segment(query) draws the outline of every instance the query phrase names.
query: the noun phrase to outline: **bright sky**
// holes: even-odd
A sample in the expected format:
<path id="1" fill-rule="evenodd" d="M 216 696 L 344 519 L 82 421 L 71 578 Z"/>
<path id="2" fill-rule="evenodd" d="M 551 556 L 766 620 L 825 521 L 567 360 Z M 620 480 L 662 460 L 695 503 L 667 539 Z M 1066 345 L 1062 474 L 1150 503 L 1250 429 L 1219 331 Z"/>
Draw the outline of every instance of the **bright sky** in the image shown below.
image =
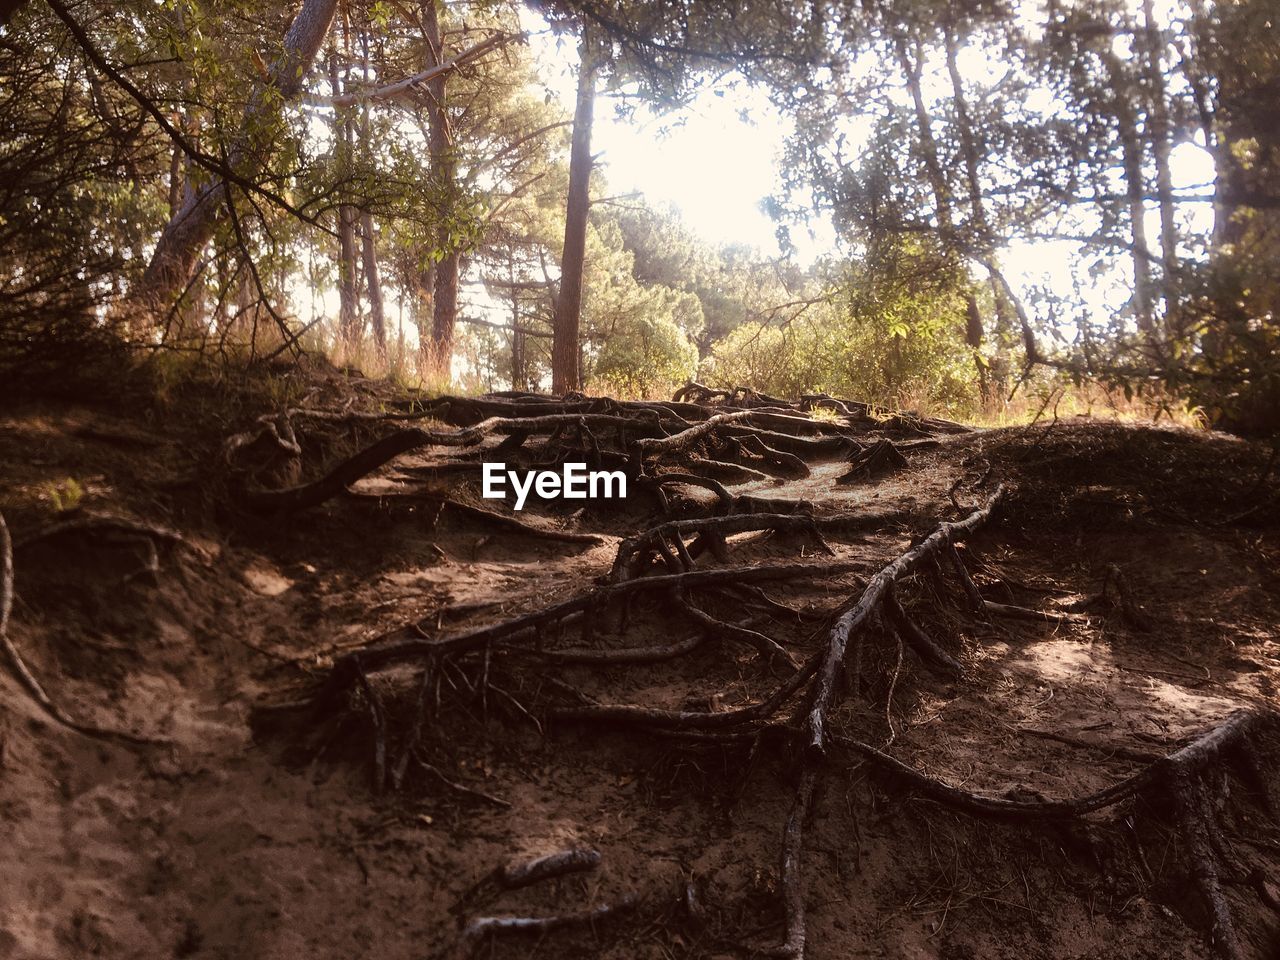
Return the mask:
<path id="1" fill-rule="evenodd" d="M 615 122 L 610 109 L 603 110 L 596 143 L 611 190 L 640 190 L 658 204 L 672 204 L 700 235 L 715 243 L 746 243 L 771 252 L 776 247 L 774 222 L 760 210 L 760 201 L 776 189 L 778 150 L 789 129 L 764 96 L 752 91 L 735 91 L 720 97 L 708 90 L 676 117 L 659 118 L 642 108 L 636 117 L 637 123 Z M 747 111 L 748 121 L 738 110 Z"/>
<path id="2" fill-rule="evenodd" d="M 597 96 L 591 149 L 598 155 L 610 195 L 639 190 L 654 206 L 673 206 L 693 231 L 710 243 L 752 245 L 767 255 L 777 255 L 776 224 L 761 210 L 761 202 L 777 189 L 780 151 L 791 128 L 789 122 L 773 107 L 764 91 L 741 85 L 702 92 L 688 108 L 661 116 L 640 105 L 630 117 L 617 117 L 617 101 L 607 96 Z M 530 44 L 543 79 L 571 113 L 575 97 L 577 57 L 576 44 L 539 31 L 542 25 L 529 13 Z M 835 240 L 828 224 L 818 222 L 813 229 L 820 235 L 813 239 L 794 229 L 792 239 L 802 260 L 808 261 L 830 250 Z"/>

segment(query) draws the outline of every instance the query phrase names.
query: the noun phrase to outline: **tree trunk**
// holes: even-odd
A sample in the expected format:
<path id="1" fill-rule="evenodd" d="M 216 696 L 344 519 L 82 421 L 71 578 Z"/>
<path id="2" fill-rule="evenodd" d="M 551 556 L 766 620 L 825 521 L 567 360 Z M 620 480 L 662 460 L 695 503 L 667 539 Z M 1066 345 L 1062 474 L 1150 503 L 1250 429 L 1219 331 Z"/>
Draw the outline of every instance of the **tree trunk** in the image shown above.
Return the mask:
<path id="1" fill-rule="evenodd" d="M 525 335 L 517 328 L 513 328 L 512 335 L 512 367 L 511 390 L 527 390 L 527 381 L 525 357 Z M 518 324 L 519 314 L 517 309 L 513 315 Z"/>
<path id="2" fill-rule="evenodd" d="M 1155 335 L 1153 286 L 1150 263 L 1150 255 L 1145 226 L 1145 186 L 1143 174 L 1144 150 L 1138 131 L 1136 117 L 1130 98 L 1136 85 L 1117 56 L 1108 52 L 1105 56 L 1115 94 L 1113 105 L 1121 147 L 1130 221 L 1134 270 L 1134 308 L 1136 323 L 1141 331 L 1150 335 Z"/>
<path id="3" fill-rule="evenodd" d="M 362 328 L 359 315 L 355 231 L 356 210 L 352 207 L 344 204 L 339 207 L 339 254 L 338 263 L 340 303 L 339 332 L 342 342 L 350 354 L 358 347 L 361 338 Z"/>
<path id="4" fill-rule="evenodd" d="M 510 289 L 512 309 L 511 373 L 511 390 L 527 390 L 527 379 L 525 353 L 525 338 L 521 330 L 520 293 L 515 283 L 514 250 L 508 247 L 508 279 L 511 285 Z"/>
<path id="5" fill-rule="evenodd" d="M 337 6 L 337 0 L 305 0 L 285 35 L 282 54 L 270 67 L 268 84 L 276 89 L 269 94 L 264 84 L 259 84 L 250 97 L 239 133 L 228 154 L 228 165 L 241 174 L 252 175 L 260 169 L 266 152 L 259 143 L 250 142 L 251 134 L 265 127 L 263 121 L 280 101 L 290 101 L 300 93 L 305 78 L 327 34 Z M 211 238 L 226 201 L 226 183 L 216 180 L 190 196 L 170 221 L 158 240 L 150 262 L 132 298 L 138 305 L 151 309 L 161 308 L 178 296 L 189 281 L 200 252 Z"/>
<path id="6" fill-rule="evenodd" d="M 1171 125 L 1167 97 L 1167 87 L 1163 70 L 1163 39 L 1159 24 L 1155 20 L 1152 0 L 1142 0 L 1144 23 L 1140 34 L 1144 39 L 1146 69 L 1151 98 L 1148 126 L 1155 162 L 1157 196 L 1160 210 L 1163 277 L 1167 311 L 1174 311 L 1177 298 L 1176 285 L 1178 266 L 1177 242 L 1178 236 L 1175 215 L 1175 200 L 1170 164 L 1171 146 Z"/>
<path id="7" fill-rule="evenodd" d="M 953 103 L 956 113 L 958 130 L 965 167 L 974 231 L 987 248 L 984 252 L 990 254 L 994 245 L 991 230 L 986 216 L 984 199 L 981 187 L 979 150 L 974 137 L 967 99 L 958 65 L 958 48 L 953 29 L 948 25 L 945 31 L 946 59 L 952 86 Z"/>
<path id="8" fill-rule="evenodd" d="M 179 145 L 175 143 L 172 151 L 169 175 L 169 207 L 168 214 L 171 220 L 176 216 L 186 199 L 192 191 L 189 180 L 189 160 Z M 193 125 L 191 121 L 193 108 L 188 105 L 174 119 L 184 135 L 194 143 L 198 143 L 198 137 L 193 136 Z M 174 7 L 175 25 L 178 34 L 185 39 L 187 35 L 185 14 L 183 4 L 178 2 Z M 184 78 L 183 89 L 190 103 L 196 103 L 193 87 L 193 78 L 188 70 Z"/>
<path id="9" fill-rule="evenodd" d="M 965 168 L 971 211 L 972 228 L 980 239 L 985 254 L 994 258 L 995 242 L 985 209 L 985 202 L 981 187 L 979 150 L 974 136 L 967 99 L 958 65 L 958 47 L 953 29 L 949 23 L 944 32 L 947 65 L 952 85 L 952 94 Z M 994 405 L 998 395 L 992 390 L 991 366 L 981 352 L 984 336 L 984 326 L 975 289 L 970 289 L 967 300 L 967 316 L 966 341 L 972 351 L 982 405 L 989 410 Z"/>
<path id="10" fill-rule="evenodd" d="M 459 260 L 449 226 L 457 188 L 457 174 L 452 133 L 448 119 L 446 77 L 442 75 L 428 81 L 428 143 L 434 187 L 442 206 L 436 246 L 443 256 L 433 269 L 433 278 L 431 342 L 428 358 L 431 370 L 439 380 L 450 380 L 457 311 L 459 276 Z M 423 5 L 423 23 L 431 68 L 444 64 L 444 55 L 437 0 L 428 0 Z"/>
<path id="11" fill-rule="evenodd" d="M 415 296 L 414 315 L 419 341 L 419 367 L 422 372 L 435 370 L 435 359 L 433 355 L 432 327 L 434 311 L 435 265 L 432 263 L 424 268 L 415 268 L 413 279 Z"/>
<path id="12" fill-rule="evenodd" d="M 387 353 L 387 346 L 384 302 L 374 242 L 374 227 L 372 215 L 365 211 L 361 216 L 362 248 L 363 265 L 370 310 L 370 320 L 377 350 L 380 356 L 385 360 Z"/>
<path id="13" fill-rule="evenodd" d="M 593 160 L 590 152 L 594 101 L 595 70 L 589 26 L 584 20 L 580 45 L 580 61 L 575 114 L 571 144 L 570 170 L 559 294 L 556 299 L 552 351 L 552 391 L 562 393 L 580 388 L 580 321 L 587 223 L 590 205 L 589 190 Z"/>
<path id="14" fill-rule="evenodd" d="M 338 254 L 337 258 L 339 301 L 339 338 L 346 351 L 348 361 L 353 360 L 361 338 L 362 326 L 359 313 L 357 256 L 355 230 L 358 213 L 352 205 L 341 202 L 338 207 Z M 337 148 L 339 168 L 344 176 L 349 172 L 353 161 L 349 110 L 337 107 L 334 113 L 334 137 Z M 341 93 L 343 86 L 339 71 L 336 51 L 330 58 L 330 83 L 335 96 Z"/>
<path id="15" fill-rule="evenodd" d="M 447 380 L 451 378 L 451 367 L 453 352 L 453 343 L 456 324 L 459 280 L 459 256 L 455 252 L 445 256 L 435 267 L 433 302 L 432 347 L 433 367 L 437 375 Z"/>
<path id="16" fill-rule="evenodd" d="M 923 98 L 918 49 L 916 62 L 912 61 L 905 38 L 899 37 L 896 42 L 897 56 L 912 97 L 921 144 L 921 155 L 935 199 L 939 233 L 949 252 L 953 252 L 952 247 L 955 240 L 950 191 L 940 161 L 929 112 Z"/>
<path id="17" fill-rule="evenodd" d="M 175 216 L 181 207 L 185 181 L 183 161 L 184 155 L 179 147 L 175 145 L 172 151 L 169 172 L 168 204 L 170 217 Z"/>
<path id="18" fill-rule="evenodd" d="M 914 62 L 909 53 L 906 38 L 899 37 L 896 42 L 897 56 L 912 98 L 919 133 L 922 158 L 935 199 L 938 230 L 945 249 L 954 256 L 957 252 L 951 192 L 941 162 L 929 112 L 923 98 L 921 75 L 921 53 L 918 46 Z M 984 407 L 990 405 L 991 398 L 987 363 L 981 352 L 983 340 L 983 325 L 975 291 L 968 291 L 964 329 L 964 338 L 972 353 L 979 396 Z M 981 234 L 986 223 L 977 178 L 977 157 L 967 155 L 974 150 L 970 136 L 966 152 L 970 175 L 969 181 L 975 227 Z M 947 39 L 948 65 L 954 66 L 954 44 L 948 30 Z M 962 90 L 957 83 L 955 90 L 957 111 L 964 109 Z M 961 116 L 963 132 L 970 133 L 966 110 Z M 953 83 L 959 80 L 958 70 L 952 73 Z"/>
<path id="19" fill-rule="evenodd" d="M 1214 160 L 1215 174 L 1214 224 L 1211 239 L 1210 252 L 1214 257 L 1239 240 L 1240 227 L 1233 217 L 1234 209 L 1226 200 L 1239 177 L 1237 161 L 1230 148 L 1230 139 L 1219 120 L 1216 107 L 1221 98 L 1221 90 L 1210 90 L 1214 86 L 1209 79 L 1213 70 L 1206 70 L 1203 63 L 1207 51 L 1213 47 L 1212 22 L 1203 0 L 1189 0 L 1191 15 L 1189 34 L 1191 49 L 1184 58 L 1184 73 L 1190 86 L 1206 145 Z"/>
<path id="20" fill-rule="evenodd" d="M 362 264 L 375 348 L 380 359 L 385 362 L 387 358 L 387 343 L 384 301 L 377 259 L 373 216 L 368 210 L 361 210 L 360 221 L 362 245 Z M 362 104 L 359 129 L 362 149 L 366 155 L 373 153 L 368 102 Z M 362 80 L 367 85 L 370 81 L 370 65 L 368 24 L 361 27 L 360 39 L 362 58 Z"/>

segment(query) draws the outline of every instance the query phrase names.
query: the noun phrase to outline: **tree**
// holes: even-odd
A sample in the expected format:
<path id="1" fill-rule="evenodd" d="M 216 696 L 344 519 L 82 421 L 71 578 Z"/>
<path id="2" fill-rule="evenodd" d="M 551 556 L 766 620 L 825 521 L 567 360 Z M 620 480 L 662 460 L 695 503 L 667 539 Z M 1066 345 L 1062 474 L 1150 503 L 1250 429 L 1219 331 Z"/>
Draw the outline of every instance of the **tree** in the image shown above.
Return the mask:
<path id="1" fill-rule="evenodd" d="M 433 265 L 433 316 L 430 353 L 430 362 L 436 375 L 447 381 L 453 349 L 454 330 L 456 325 L 459 276 L 459 254 L 449 228 L 448 201 L 455 199 L 457 174 L 452 133 L 448 116 L 446 79 L 443 75 L 430 82 L 427 91 L 427 111 L 433 188 L 446 204 L 437 235 L 439 258 Z M 444 48 L 440 30 L 437 0 L 427 0 L 422 6 L 423 37 L 432 66 L 444 63 Z"/>
<path id="2" fill-rule="evenodd" d="M 552 371 L 552 391 L 561 393 L 580 388 L 580 320 L 587 223 L 590 206 L 590 182 L 593 159 L 590 152 L 596 77 L 596 67 L 591 28 L 584 22 L 579 47 L 579 65 L 569 171 L 569 180 L 559 294 L 556 300 Z"/>
<path id="3" fill-rule="evenodd" d="M 786 58 L 797 64 L 805 59 L 797 51 L 819 34 L 824 15 L 819 5 L 730 4 L 721 2 L 686 2 L 667 5 L 621 3 L 578 3 L 572 1 L 547 3 L 546 11 L 554 22 L 575 24 L 579 35 L 579 63 L 559 295 L 557 295 L 552 387 L 557 393 L 580 387 L 581 297 L 592 163 L 590 147 L 597 72 L 606 67 L 614 83 L 633 82 L 639 95 L 656 104 L 673 104 L 688 96 L 704 77 L 699 74 L 709 65 L 731 63 L 743 69 L 754 63 L 763 73 L 775 59 Z"/>
<path id="4" fill-rule="evenodd" d="M 146 190 L 134 192 L 125 186 L 157 148 L 134 105 L 109 88 L 92 85 L 87 68 L 64 32 L 42 7 L 34 4 L 18 15 L 25 29 L 0 46 L 0 208 L 0 391 L 10 394 L 37 389 L 76 392 L 119 374 L 124 331 L 117 323 L 101 322 L 106 307 L 115 299 L 128 261 L 144 242 L 146 223 L 161 214 L 163 198 Z"/>
<path id="5" fill-rule="evenodd" d="M 295 98 L 301 92 L 308 73 L 326 37 L 337 6 L 337 0 L 305 0 L 285 34 L 280 54 L 251 93 L 239 128 L 225 152 L 227 166 L 246 177 L 253 177 L 266 163 L 279 105 Z M 190 278 L 201 249 L 209 242 L 228 195 L 226 180 L 219 178 L 195 191 L 172 218 L 157 241 L 150 263 L 133 296 L 140 305 L 153 309 L 162 308 L 179 295 Z"/>

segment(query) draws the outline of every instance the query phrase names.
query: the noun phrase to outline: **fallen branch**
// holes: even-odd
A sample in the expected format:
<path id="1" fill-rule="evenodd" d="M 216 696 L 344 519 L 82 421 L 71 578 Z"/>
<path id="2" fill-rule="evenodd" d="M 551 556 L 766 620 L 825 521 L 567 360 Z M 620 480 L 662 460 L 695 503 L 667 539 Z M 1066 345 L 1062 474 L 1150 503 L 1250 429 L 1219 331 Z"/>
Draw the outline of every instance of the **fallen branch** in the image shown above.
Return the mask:
<path id="1" fill-rule="evenodd" d="M 1042 622 L 1061 623 L 1088 623 L 1087 617 L 1069 613 L 1033 609 L 1020 606 L 1000 603 L 984 599 L 983 609 L 988 613 L 1016 619 Z"/>
<path id="2" fill-rule="evenodd" d="M 504 866 L 498 874 L 499 883 L 509 889 L 518 888 L 548 879 L 576 872 L 581 872 L 593 869 L 601 863 L 601 854 L 596 850 L 589 848 L 569 848 L 529 860 Z"/>
<path id="3" fill-rule="evenodd" d="M 564 927 L 586 925 L 613 918 L 633 908 L 637 900 L 629 896 L 614 904 L 603 905 L 584 911 L 548 917 L 528 917 L 506 916 L 476 918 L 468 923 L 463 934 L 464 940 L 473 942 L 487 936 L 502 933 L 544 933 Z"/>

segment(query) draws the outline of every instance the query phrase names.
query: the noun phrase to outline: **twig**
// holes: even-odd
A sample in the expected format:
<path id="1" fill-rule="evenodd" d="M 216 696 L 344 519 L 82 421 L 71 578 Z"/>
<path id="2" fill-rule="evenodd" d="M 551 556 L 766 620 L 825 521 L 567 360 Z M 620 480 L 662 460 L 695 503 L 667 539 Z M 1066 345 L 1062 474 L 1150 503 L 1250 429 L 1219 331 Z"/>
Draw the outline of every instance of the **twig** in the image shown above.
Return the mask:
<path id="1" fill-rule="evenodd" d="M 512 803 L 503 799 L 450 780 L 442 772 L 432 765 L 425 762 L 419 757 L 414 757 L 417 764 L 426 771 L 432 774 L 446 786 L 455 791 L 484 801 L 502 808 L 510 808 Z"/>

